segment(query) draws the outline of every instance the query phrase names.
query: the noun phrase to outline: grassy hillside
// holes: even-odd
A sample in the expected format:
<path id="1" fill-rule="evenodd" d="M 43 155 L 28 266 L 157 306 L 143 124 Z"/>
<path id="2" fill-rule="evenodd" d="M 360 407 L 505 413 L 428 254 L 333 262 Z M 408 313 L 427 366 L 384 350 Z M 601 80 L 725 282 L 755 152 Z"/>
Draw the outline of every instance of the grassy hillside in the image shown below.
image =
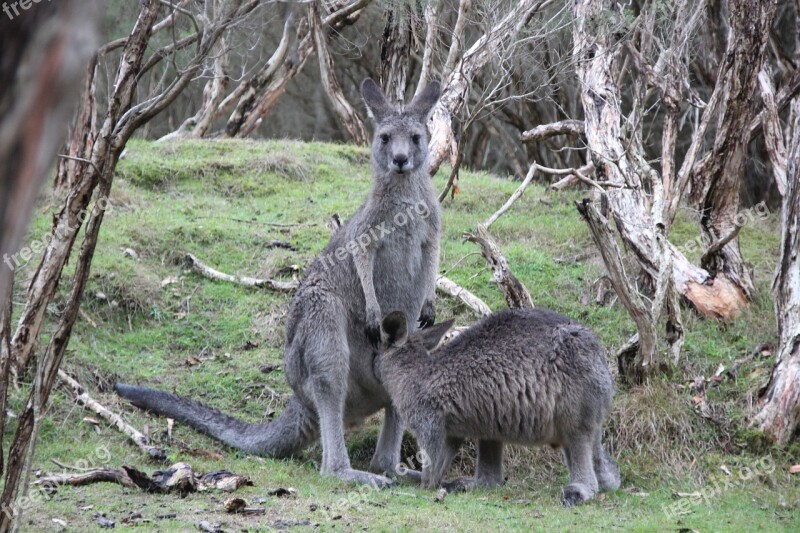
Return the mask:
<path id="1" fill-rule="evenodd" d="M 362 490 L 318 475 L 319 446 L 295 460 L 279 461 L 243 455 L 177 424 L 168 441 L 166 420 L 146 415 L 119 401 L 109 388 L 116 380 L 152 385 L 200 400 L 253 422 L 281 411 L 289 393 L 281 368 L 284 321 L 290 296 L 205 280 L 186 270 L 182 259 L 187 252 L 227 273 L 281 278 L 294 264 L 302 268 L 322 249 L 329 235 L 325 222 L 333 212 L 348 218 L 363 200 L 370 185 L 369 152 L 352 146 L 277 142 L 202 142 L 163 145 L 132 142 L 120 166 L 83 307 L 85 314 L 76 327 L 63 365 L 91 394 L 169 450 L 171 461 L 185 461 L 201 472 L 224 468 L 253 477 L 254 485 L 238 491 L 250 504 L 268 508 L 265 517 L 226 516 L 220 509 L 226 495 L 202 493 L 185 497 L 148 495 L 110 484 L 60 489 L 52 499 L 26 513 L 27 530 L 59 530 L 53 519 L 66 520 L 68 530 L 94 530 L 98 512 L 115 521 L 139 511 L 147 530 L 185 531 L 202 520 L 225 523 L 225 530 L 261 530 L 309 522 L 327 530 L 506 530 L 763 531 L 800 530 L 800 476 L 788 474 L 788 465 L 800 460 L 797 445 L 788 452 L 771 449 L 745 427 L 757 388 L 765 382 L 773 361 L 767 353 L 741 365 L 736 380 L 727 378 L 709 390 L 702 411 L 695 407 L 690 382 L 747 355 L 759 342 L 775 342 L 769 283 L 778 245 L 777 216 L 754 220 L 741 231 L 744 254 L 753 267 L 759 290 L 751 310 L 731 325 L 700 320 L 685 311 L 687 337 L 682 358 L 646 387 L 619 390 L 605 436 L 622 472 L 624 489 L 573 510 L 560 507 L 560 490 L 567 473 L 552 450 L 511 449 L 506 461 L 508 483 L 502 488 L 448 496 L 443 503 L 433 502 L 433 494 L 407 485 L 382 491 Z M 605 272 L 573 204 L 581 192 L 554 194 L 534 185 L 492 228 L 516 275 L 528 287 L 536 304 L 563 312 L 594 328 L 611 354 L 636 330 L 621 305 L 596 306 L 594 284 Z M 441 269 L 498 310 L 505 304 L 474 244 L 463 243 L 460 235 L 493 213 L 517 187 L 515 183 L 484 174 L 463 172 L 458 196 L 445 202 Z M 61 472 L 52 460 L 71 465 L 131 465 L 143 471 L 157 470 L 121 434 L 102 423 L 98 431 L 81 420 L 91 414 L 74 405 L 67 390 L 56 390 L 40 435 L 34 467 Z M 347 436 L 355 468 L 366 468 L 376 441 L 379 417 Z M 456 317 L 461 326 L 476 318 L 456 300 L 439 298 L 438 318 Z M 676 245 L 690 242 L 698 234 L 692 212 L 684 211 L 671 236 Z M 44 200 L 30 238 L 47 232 L 57 200 Z M 24 280 L 35 269 L 36 259 L 18 274 L 16 302 L 24 302 Z M 464 449 L 453 467 L 469 473 L 474 461 L 474 450 Z M 295 487 L 295 498 L 269 497 L 267 492 L 278 487 Z M 27 391 L 25 382 L 12 398 L 10 411 L 18 412 Z M 291 243 L 297 251 L 270 246 L 274 239 Z M 415 453 L 414 440 L 407 438 L 404 457 Z M 267 374 L 259 370 L 268 363 L 277 367 Z M 221 458 L 197 450 L 221 453 Z"/>

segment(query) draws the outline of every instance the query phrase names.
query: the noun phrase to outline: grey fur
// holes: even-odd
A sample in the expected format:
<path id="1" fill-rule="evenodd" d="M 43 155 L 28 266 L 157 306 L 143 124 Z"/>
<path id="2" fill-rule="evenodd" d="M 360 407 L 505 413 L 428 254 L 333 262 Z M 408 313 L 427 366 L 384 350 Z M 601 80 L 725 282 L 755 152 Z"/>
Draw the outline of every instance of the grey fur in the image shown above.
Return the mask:
<path id="1" fill-rule="evenodd" d="M 478 463 L 475 479 L 443 485 L 449 487 L 494 486 L 503 483 L 502 448 L 504 442 L 528 445 L 549 445 L 562 448 L 570 482 L 563 490 L 563 504 L 569 506 L 592 498 L 598 490 L 610 491 L 619 488 L 620 480 L 618 468 L 601 443 L 602 427 L 614 396 L 614 385 L 599 341 L 589 329 L 560 314 L 544 309 L 503 310 L 482 320 L 433 353 L 428 352 L 450 328 L 450 322 L 408 336 L 404 313 L 390 313 L 383 321 L 384 347 L 375 366 L 397 410 L 427 455 L 422 472 L 422 486 L 429 488 L 438 487 L 464 438 L 478 439 Z"/>
<path id="2" fill-rule="evenodd" d="M 399 461 L 403 426 L 394 412 L 388 394 L 373 373 L 373 361 L 380 334 L 382 310 L 400 310 L 406 320 L 432 325 L 435 317 L 435 281 L 439 260 L 440 211 L 436 192 L 426 170 L 428 136 L 425 122 L 440 93 L 439 83 L 433 82 L 403 111 L 392 107 L 372 79 L 362 83 L 362 95 L 376 121 L 372 152 L 374 185 L 365 204 L 333 235 L 327 246 L 306 270 L 288 313 L 284 361 L 286 379 L 295 393 L 284 412 L 275 421 L 264 424 L 246 424 L 199 403 L 151 389 L 120 384 L 115 387 L 118 393 L 138 406 L 178 420 L 246 452 L 275 457 L 288 457 L 308 446 L 321 432 L 323 453 L 321 473 L 383 487 L 391 482 L 384 476 L 352 469 L 344 440 L 344 430 L 383 408 L 386 414 L 370 469 L 380 473 L 393 472 Z"/>

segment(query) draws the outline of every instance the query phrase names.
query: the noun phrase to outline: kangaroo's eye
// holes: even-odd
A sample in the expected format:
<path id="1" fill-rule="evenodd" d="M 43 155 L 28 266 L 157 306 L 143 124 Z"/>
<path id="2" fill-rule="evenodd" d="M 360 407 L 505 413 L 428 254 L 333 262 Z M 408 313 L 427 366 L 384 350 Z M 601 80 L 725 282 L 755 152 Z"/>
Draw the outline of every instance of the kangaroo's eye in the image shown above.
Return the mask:
<path id="1" fill-rule="evenodd" d="M 389 135 L 385 134 L 383 134 L 380 136 L 382 144 L 386 144 L 388 143 L 390 138 Z"/>
<path id="2" fill-rule="evenodd" d="M 418 145 L 420 141 L 421 137 L 419 134 L 413 134 L 411 138 L 413 143 L 416 145 Z"/>

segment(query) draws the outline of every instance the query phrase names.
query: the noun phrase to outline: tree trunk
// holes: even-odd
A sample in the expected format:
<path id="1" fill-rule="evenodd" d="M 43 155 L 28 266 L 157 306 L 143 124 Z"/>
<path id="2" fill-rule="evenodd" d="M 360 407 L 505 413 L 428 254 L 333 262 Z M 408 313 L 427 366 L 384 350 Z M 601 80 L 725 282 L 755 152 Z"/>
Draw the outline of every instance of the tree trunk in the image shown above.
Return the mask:
<path id="1" fill-rule="evenodd" d="M 388 100 L 396 105 L 403 105 L 405 101 L 405 94 L 409 64 L 412 34 L 412 21 L 413 14 L 410 7 L 386 10 L 386 19 L 381 46 L 381 86 Z"/>
<path id="2" fill-rule="evenodd" d="M 313 38 L 320 68 L 320 75 L 323 87 L 335 113 L 355 144 L 363 145 L 367 143 L 367 133 L 363 121 L 344 95 L 340 85 L 335 75 L 333 59 L 328 48 L 326 40 L 326 32 L 321 19 L 319 1 L 317 0 L 309 4 L 309 30 Z"/>
<path id="3" fill-rule="evenodd" d="M 781 221 L 781 243 L 779 261 L 773 282 L 772 289 L 780 342 L 776 363 L 762 397 L 761 409 L 752 422 L 778 443 L 787 444 L 800 425 L 800 253 L 800 157 L 800 98 L 792 103 L 793 127 L 793 137 L 790 144 L 787 188 L 784 196 Z"/>
<path id="4" fill-rule="evenodd" d="M 457 58 L 452 69 L 447 71 L 442 82 L 443 91 L 439 102 L 433 111 L 429 124 L 430 132 L 428 170 L 431 176 L 435 175 L 440 165 L 446 158 L 457 150 L 457 143 L 452 126 L 452 119 L 460 113 L 468 97 L 470 87 L 476 75 L 487 63 L 492 55 L 509 47 L 518 33 L 523 29 L 538 10 L 548 2 L 541 0 L 521 0 L 507 13 L 495 23 L 467 50 L 462 54 L 458 53 L 453 56 Z M 457 49 L 463 49 L 463 36 L 457 36 L 458 27 L 451 46 L 456 45 Z M 459 5 L 472 4 L 467 0 L 463 0 Z"/>
<path id="5" fill-rule="evenodd" d="M 53 158 L 61 142 L 73 108 L 73 97 L 79 87 L 81 70 L 86 59 L 96 46 L 94 24 L 98 3 L 66 0 L 55 4 L 36 5 L 13 20 L 3 14 L 0 18 L 0 49 L 2 53 L 0 93 L 0 257 L 0 302 L 5 302 L 5 291 L 9 290 L 13 271 L 20 263 L 20 246 L 38 191 L 53 163 Z"/>
<path id="6" fill-rule="evenodd" d="M 764 54 L 775 9 L 775 2 L 771 0 L 740 0 L 729 3 L 729 26 L 728 45 L 723 61 L 730 65 L 725 80 L 725 96 L 712 150 L 698 166 L 700 171 L 695 175 L 694 196 L 699 199 L 703 240 L 708 248 L 737 230 L 736 216 L 740 207 L 740 192 L 748 139 L 743 133 L 754 116 L 754 101 L 758 92 L 758 76 Z M 734 237 L 715 253 L 709 255 L 701 266 L 709 271 L 714 277 L 724 276 L 736 284 L 747 298 L 751 298 L 754 288 L 751 274 L 743 263 L 738 238 Z"/>
<path id="7" fill-rule="evenodd" d="M 0 171 L 3 177 L 0 181 L 0 251 L 11 267 L 16 255 L 30 253 L 28 246 L 17 251 L 40 186 L 50 169 L 59 144 L 62 140 L 73 108 L 73 98 L 79 87 L 81 71 L 96 45 L 95 22 L 100 11 L 96 2 L 63 1 L 58 3 L 33 5 L 13 21 L 0 20 L 0 48 L 3 52 L 0 78 L 14 82 L 0 84 Z M 6 477 L 0 502 L 0 531 L 8 531 L 21 508 L 17 503 L 22 466 L 29 455 L 29 441 L 15 439 L 9 452 Z M 0 417 L 4 418 L 9 369 L 13 354 L 9 343 L 13 268 L 3 265 L 0 269 L 0 300 L 3 306 L 2 330 L 0 334 L 3 379 Z M 17 426 L 24 432 L 33 423 L 21 417 Z M 22 496 L 27 491 L 23 485 Z"/>
<path id="8" fill-rule="evenodd" d="M 310 31 L 303 32 L 301 27 L 300 40 L 295 51 L 286 54 L 286 59 L 281 63 L 278 71 L 271 75 L 269 83 L 260 91 L 248 91 L 239 103 L 227 122 L 223 134 L 228 137 L 247 137 L 257 128 L 285 91 L 289 82 L 295 78 L 303 68 L 307 60 L 315 50 L 313 36 Z M 353 24 L 372 0 L 353 0 L 350 4 L 344 5 L 334 12 L 322 19 L 322 25 L 337 31 L 348 25 Z"/>

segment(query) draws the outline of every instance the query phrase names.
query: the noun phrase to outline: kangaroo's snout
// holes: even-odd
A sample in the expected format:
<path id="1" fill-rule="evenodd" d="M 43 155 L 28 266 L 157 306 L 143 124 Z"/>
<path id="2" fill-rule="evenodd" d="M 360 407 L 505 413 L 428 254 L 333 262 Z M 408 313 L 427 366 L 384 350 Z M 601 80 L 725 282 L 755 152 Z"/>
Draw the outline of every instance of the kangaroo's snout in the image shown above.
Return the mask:
<path id="1" fill-rule="evenodd" d="M 394 170 L 400 172 L 404 172 L 404 166 L 406 166 L 406 171 L 408 168 L 407 164 L 409 160 L 408 156 L 404 154 L 400 154 L 393 157 L 393 164 Z"/>

